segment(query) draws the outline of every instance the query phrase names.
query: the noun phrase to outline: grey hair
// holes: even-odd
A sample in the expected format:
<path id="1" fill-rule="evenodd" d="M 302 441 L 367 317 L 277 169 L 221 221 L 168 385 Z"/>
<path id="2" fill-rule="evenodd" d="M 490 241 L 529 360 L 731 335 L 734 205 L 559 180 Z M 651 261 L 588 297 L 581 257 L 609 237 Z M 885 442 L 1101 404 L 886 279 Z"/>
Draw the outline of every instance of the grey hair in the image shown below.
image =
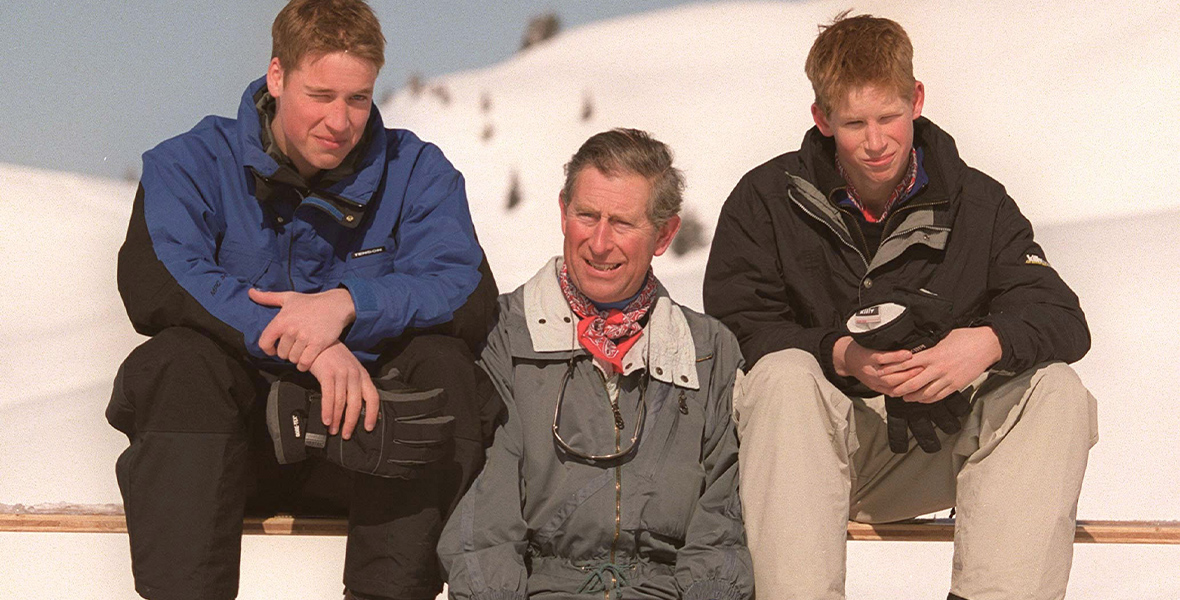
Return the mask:
<path id="1" fill-rule="evenodd" d="M 613 176 L 620 172 L 638 174 L 650 182 L 653 189 L 647 205 L 647 218 L 657 227 L 661 227 L 680 213 L 685 185 L 683 173 L 673 166 L 673 153 L 667 145 L 653 138 L 646 132 L 634 129 L 617 128 L 592 136 L 583 144 L 564 167 L 565 181 L 561 194 L 562 203 L 568 207 L 578 175 L 588 166 L 593 166 L 604 175 Z"/>

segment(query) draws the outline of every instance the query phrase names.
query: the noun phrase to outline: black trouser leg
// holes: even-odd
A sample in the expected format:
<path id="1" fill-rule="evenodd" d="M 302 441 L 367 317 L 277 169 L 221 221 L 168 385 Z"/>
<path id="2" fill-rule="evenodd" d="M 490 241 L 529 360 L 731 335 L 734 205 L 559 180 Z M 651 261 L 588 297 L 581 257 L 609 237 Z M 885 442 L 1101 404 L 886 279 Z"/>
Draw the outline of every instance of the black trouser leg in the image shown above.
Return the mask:
<path id="1" fill-rule="evenodd" d="M 421 389 L 444 388 L 447 398 L 446 413 L 455 417 L 455 453 L 453 459 L 432 468 L 426 477 L 414 480 L 389 479 L 355 473 L 345 568 L 345 585 L 361 597 L 394 598 L 433 598 L 442 589 L 436 547 L 446 517 L 482 467 L 485 447 L 501 405 L 497 392 L 464 343 L 454 337 L 422 334 L 399 344 L 382 356 L 379 366 L 381 374 L 397 368 L 401 380 Z"/>
<path id="2" fill-rule="evenodd" d="M 130 447 L 117 459 L 116 472 L 125 507 L 137 593 L 153 600 L 213 600 L 236 597 L 238 587 L 242 520 L 250 473 L 245 425 L 250 408 L 260 392 L 257 374 L 231 356 L 210 339 L 190 329 L 172 328 L 159 333 L 132 352 L 119 370 L 107 416 L 109 423 L 130 437 Z"/>

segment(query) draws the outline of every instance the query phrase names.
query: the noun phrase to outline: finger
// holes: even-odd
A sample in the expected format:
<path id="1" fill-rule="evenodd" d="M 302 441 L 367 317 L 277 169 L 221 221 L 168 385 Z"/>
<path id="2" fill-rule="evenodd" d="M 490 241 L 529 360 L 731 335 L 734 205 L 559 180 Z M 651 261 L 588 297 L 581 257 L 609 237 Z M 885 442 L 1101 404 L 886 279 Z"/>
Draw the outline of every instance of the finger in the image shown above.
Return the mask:
<path id="1" fill-rule="evenodd" d="M 343 430 L 342 435 L 343 439 L 350 439 L 357 423 L 363 402 L 360 375 L 356 369 L 350 371 L 350 375 L 348 379 L 348 397 L 346 410 L 344 415 Z"/>
<path id="2" fill-rule="evenodd" d="M 366 408 L 366 412 L 364 426 L 366 431 L 373 431 L 376 425 L 380 409 L 380 400 L 378 392 L 369 375 L 366 372 L 362 377 L 362 391 Z"/>
<path id="3" fill-rule="evenodd" d="M 920 368 L 924 366 L 916 361 L 916 357 L 912 357 L 906 360 L 882 365 L 878 367 L 878 372 L 880 376 L 884 376 Z"/>
<path id="4" fill-rule="evenodd" d="M 276 355 L 283 360 L 288 360 L 293 346 L 297 339 L 293 334 L 285 334 L 280 337 L 276 351 Z"/>
<path id="5" fill-rule="evenodd" d="M 349 383 L 347 373 L 341 373 L 337 379 L 337 402 L 334 408 L 330 432 L 333 436 L 340 431 L 344 413 L 348 400 L 349 392 Z"/>
<path id="6" fill-rule="evenodd" d="M 302 351 L 297 360 L 291 360 L 297 363 L 297 369 L 302 372 L 307 372 L 323 350 L 323 348 L 316 344 L 307 344 Z"/>
<path id="7" fill-rule="evenodd" d="M 892 389 L 908 381 L 923 372 L 923 368 L 919 367 L 883 376 L 879 378 L 883 385 Z"/>
<path id="8" fill-rule="evenodd" d="M 899 350 L 887 352 L 875 352 L 871 354 L 871 360 L 879 367 L 883 367 L 892 364 L 908 360 L 914 355 L 908 350 Z"/>
<path id="9" fill-rule="evenodd" d="M 924 369 L 904 382 L 894 387 L 890 394 L 896 396 L 902 397 L 911 402 L 911 396 L 931 383 L 936 378 L 936 374 L 930 369 Z"/>
<path id="10" fill-rule="evenodd" d="M 251 288 L 248 292 L 250 299 L 259 304 L 272 307 L 282 307 L 288 292 L 271 292 L 259 290 L 255 288 Z"/>
<path id="11" fill-rule="evenodd" d="M 259 348 L 265 353 L 270 356 L 276 355 L 275 343 L 279 336 L 278 330 L 279 328 L 273 319 L 263 331 L 259 338 Z"/>
<path id="12" fill-rule="evenodd" d="M 330 426 L 336 400 L 336 385 L 333 377 L 329 376 L 320 381 L 321 393 L 322 397 L 321 404 L 321 421 L 326 427 Z"/>

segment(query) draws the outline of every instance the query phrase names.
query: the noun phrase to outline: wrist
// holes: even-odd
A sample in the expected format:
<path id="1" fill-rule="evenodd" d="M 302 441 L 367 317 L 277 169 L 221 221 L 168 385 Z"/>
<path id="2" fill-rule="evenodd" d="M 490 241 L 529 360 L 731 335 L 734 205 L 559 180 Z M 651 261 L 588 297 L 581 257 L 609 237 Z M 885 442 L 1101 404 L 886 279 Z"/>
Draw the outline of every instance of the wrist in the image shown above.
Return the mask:
<path id="1" fill-rule="evenodd" d="M 984 341 L 986 349 L 985 356 L 989 358 L 988 368 L 998 363 L 1002 357 L 1002 346 L 994 329 L 991 326 L 985 325 L 976 328 L 980 332 L 979 334 Z"/>
<path id="2" fill-rule="evenodd" d="M 341 319 L 342 327 L 350 324 L 354 322 L 356 317 L 355 303 L 349 290 L 344 287 L 340 287 L 324 292 L 331 298 L 333 305 Z"/>
<path id="3" fill-rule="evenodd" d="M 850 374 L 846 368 L 845 361 L 845 356 L 848 348 L 852 341 L 851 336 L 844 336 L 837 339 L 833 347 L 832 356 L 832 366 L 837 375 L 847 378 Z"/>

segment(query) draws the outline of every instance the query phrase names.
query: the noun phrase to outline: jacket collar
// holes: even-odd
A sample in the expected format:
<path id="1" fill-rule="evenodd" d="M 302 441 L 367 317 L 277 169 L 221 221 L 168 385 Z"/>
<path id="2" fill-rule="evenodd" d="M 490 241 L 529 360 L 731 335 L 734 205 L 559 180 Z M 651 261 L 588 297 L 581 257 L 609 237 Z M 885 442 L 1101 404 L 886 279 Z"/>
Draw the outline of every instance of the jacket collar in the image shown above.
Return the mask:
<path id="1" fill-rule="evenodd" d="M 959 156 L 954 139 L 927 118 L 920 117 L 914 121 L 914 147 L 923 150 L 923 167 L 928 179 L 926 188 L 920 197 L 911 200 L 914 204 L 923 206 L 947 203 L 955 195 L 962 172 L 963 164 Z M 835 163 L 836 149 L 834 139 L 823 135 L 814 125 L 805 135 L 800 150 L 800 158 L 803 172 L 798 174 L 813 184 L 823 198 L 830 199 L 834 191 L 847 185 Z"/>
<path id="2" fill-rule="evenodd" d="M 383 179 L 387 155 L 383 122 L 375 104 L 371 111 L 364 138 L 359 146 L 360 154 L 354 158 L 350 154 L 351 168 L 342 170 L 339 177 L 333 177 L 312 191 L 322 193 L 334 210 L 324 209 L 350 228 L 359 224 L 359 217 L 377 191 Z M 281 164 L 267 153 L 263 145 L 263 116 L 259 114 L 258 99 L 267 84 L 263 76 L 249 85 L 243 94 L 238 112 L 237 124 L 240 145 L 244 154 L 243 163 L 266 183 L 297 185 L 297 181 L 289 181 L 291 168 Z M 354 219 L 346 220 L 350 214 Z"/>
<path id="3" fill-rule="evenodd" d="M 937 249 L 945 248 L 950 225 L 954 218 L 958 185 L 964 168 L 953 139 L 924 116 L 914 122 L 914 146 L 922 149 L 924 169 L 929 180 L 922 194 L 911 199 L 895 212 L 901 220 L 868 265 L 870 271 L 900 255 L 906 247 L 915 243 L 927 245 Z M 850 246 L 855 247 L 839 210 L 831 199 L 833 191 L 846 185 L 835 164 L 835 147 L 833 138 L 823 136 L 814 126 L 806 134 L 798 153 L 800 173 L 787 172 L 792 188 L 791 199 L 815 218 L 825 223 Z"/>
<path id="4" fill-rule="evenodd" d="M 700 388 L 696 368 L 696 351 L 690 328 L 680 307 L 670 297 L 666 289 L 660 285 L 641 338 L 627 353 L 623 361 L 625 375 L 646 367 L 651 377 L 666 383 L 695 390 Z M 569 307 L 559 285 L 557 276 L 563 263 L 562 257 L 554 257 L 523 286 L 524 315 L 533 351 L 539 353 L 567 353 L 582 350 L 577 338 L 577 317 Z"/>

